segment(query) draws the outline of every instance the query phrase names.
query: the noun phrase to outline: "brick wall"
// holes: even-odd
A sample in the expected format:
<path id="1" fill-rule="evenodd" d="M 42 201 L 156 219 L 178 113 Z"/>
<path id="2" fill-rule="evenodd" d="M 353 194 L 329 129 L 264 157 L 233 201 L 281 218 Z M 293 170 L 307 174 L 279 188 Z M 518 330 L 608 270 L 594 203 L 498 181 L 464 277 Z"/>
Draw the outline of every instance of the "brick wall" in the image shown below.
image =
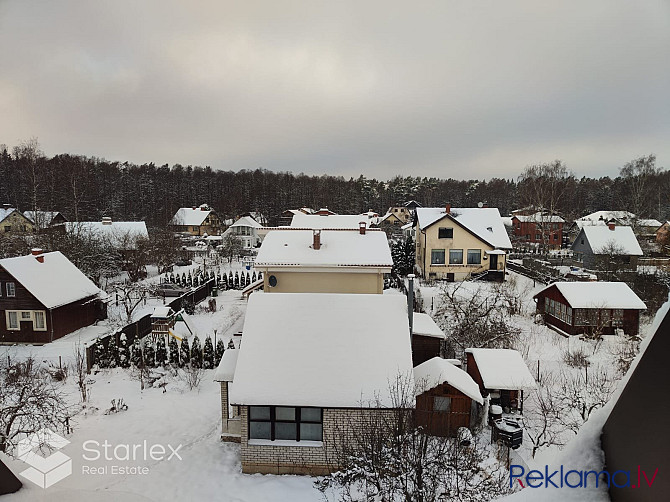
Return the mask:
<path id="1" fill-rule="evenodd" d="M 242 471 L 246 473 L 323 475 L 337 469 L 337 445 L 339 441 L 353 441 L 356 436 L 354 430 L 361 419 L 362 412 L 377 414 L 379 416 L 391 416 L 392 410 L 330 409 L 323 409 L 323 441 L 322 446 L 294 446 L 250 445 L 248 441 L 248 407 L 242 405 L 240 409 L 241 421 L 241 455 Z"/>

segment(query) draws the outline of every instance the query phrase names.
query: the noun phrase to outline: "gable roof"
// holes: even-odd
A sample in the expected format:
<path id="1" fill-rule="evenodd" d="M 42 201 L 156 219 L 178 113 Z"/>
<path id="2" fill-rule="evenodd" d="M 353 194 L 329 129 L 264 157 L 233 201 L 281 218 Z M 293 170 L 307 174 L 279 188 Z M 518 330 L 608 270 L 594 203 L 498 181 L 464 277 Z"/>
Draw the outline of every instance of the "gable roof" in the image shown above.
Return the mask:
<path id="1" fill-rule="evenodd" d="M 214 375 L 214 381 L 223 382 L 233 382 L 239 353 L 239 349 L 228 348 L 224 352 Z"/>
<path id="2" fill-rule="evenodd" d="M 600 224 L 613 219 L 621 223 L 628 223 L 635 219 L 636 215 L 627 211 L 596 211 L 596 212 L 586 215 L 576 220 L 578 226 L 582 226 L 590 224 Z M 582 225 L 578 224 L 582 221 Z"/>
<path id="3" fill-rule="evenodd" d="M 56 308 L 86 298 L 104 293 L 59 251 L 41 254 L 44 260 L 41 264 L 34 255 L 29 255 L 12 258 L 7 258 L 0 260 L 0 265 L 21 284 L 41 303 L 48 309 Z"/>
<path id="4" fill-rule="evenodd" d="M 248 216 L 241 217 L 230 226 L 233 227 L 243 227 L 241 226 L 248 227 L 260 228 L 263 226 L 252 217 Z"/>
<path id="5" fill-rule="evenodd" d="M 124 247 L 128 245 L 134 248 L 134 239 L 140 238 L 149 239 L 148 230 L 144 221 L 113 221 L 110 223 L 104 223 L 100 221 L 95 221 L 91 222 L 66 222 L 66 228 L 68 232 L 72 232 L 85 231 L 90 232 L 100 238 L 107 238 L 114 247 Z M 127 239 L 131 239 L 130 243 Z"/>
<path id="6" fill-rule="evenodd" d="M 170 223 L 174 225 L 195 226 L 199 226 L 202 225 L 207 216 L 214 211 L 207 209 L 201 209 L 202 206 L 194 209 L 191 207 L 184 207 L 177 210 Z"/>
<path id="7" fill-rule="evenodd" d="M 322 215 L 304 214 L 300 213 L 294 215 L 290 226 L 294 228 L 317 229 L 359 229 L 360 222 L 365 222 L 369 228 L 372 223 L 376 222 L 376 218 L 370 218 L 367 214 L 353 215 L 348 215 L 332 214 Z"/>
<path id="8" fill-rule="evenodd" d="M 600 308 L 623 309 L 632 309 L 645 310 L 647 305 L 636 295 L 626 283 L 622 282 L 556 282 L 546 287 L 533 296 L 536 298 L 544 292 L 555 286 L 568 302 L 572 308 Z"/>
<path id="9" fill-rule="evenodd" d="M 21 217 L 28 221 L 28 222 L 33 223 L 25 214 L 19 211 L 15 208 L 6 208 L 2 207 L 1 209 L 0 207 L 0 223 L 3 221 L 13 213 L 15 212 Z"/>
<path id="10" fill-rule="evenodd" d="M 434 224 L 445 218 L 455 222 L 474 235 L 486 243 L 496 248 L 511 249 L 512 246 L 503 221 L 497 208 L 451 208 L 451 212 L 447 215 L 445 207 L 436 207 L 432 208 L 416 208 L 417 221 L 420 229 L 424 230 Z"/>
<path id="11" fill-rule="evenodd" d="M 579 233 L 583 233 L 588 241 L 592 251 L 595 254 L 600 254 L 600 251 L 612 244 L 620 247 L 623 255 L 638 256 L 642 256 L 643 252 L 631 227 L 616 225 L 612 231 L 607 225 L 597 225 L 593 226 L 584 226 Z M 575 242 L 580 238 L 579 234 Z"/>
<path id="12" fill-rule="evenodd" d="M 419 395 L 443 383 L 447 383 L 478 403 L 483 404 L 483 399 L 478 385 L 468 373 L 446 360 L 439 357 L 435 357 L 420 364 L 414 368 L 414 378 L 416 386 L 415 394 Z"/>
<path id="13" fill-rule="evenodd" d="M 512 216 L 512 218 L 516 218 L 521 222 L 544 223 L 563 223 L 566 221 L 564 219 L 557 215 L 544 214 L 540 212 L 537 212 L 529 215 L 525 215 L 517 214 Z"/>
<path id="14" fill-rule="evenodd" d="M 393 400 L 388 386 L 400 375 L 411 376 L 412 368 L 406 301 L 403 295 L 271 293 L 255 292 L 249 299 L 230 399 L 231 404 L 337 407 L 358 407 L 377 398 L 382 406 L 393 406 Z"/>
<path id="15" fill-rule="evenodd" d="M 258 252 L 255 262 L 255 267 L 272 265 L 287 266 L 333 267 L 354 267 L 358 266 L 379 267 L 391 267 L 393 264 L 386 234 L 379 230 L 369 230 L 363 235 L 357 230 L 322 230 L 320 238 L 321 245 L 319 250 L 312 249 L 313 239 L 313 230 L 278 229 L 268 232 Z"/>
<path id="16" fill-rule="evenodd" d="M 464 352 L 472 354 L 483 381 L 484 388 L 489 389 L 511 390 L 526 389 L 531 389 L 537 386 L 535 381 L 519 352 L 511 349 L 501 349 L 469 348 Z"/>
<path id="17" fill-rule="evenodd" d="M 37 226 L 40 228 L 46 228 L 50 226 L 52 221 L 61 213 L 57 211 L 24 211 L 24 216 L 29 219 Z"/>

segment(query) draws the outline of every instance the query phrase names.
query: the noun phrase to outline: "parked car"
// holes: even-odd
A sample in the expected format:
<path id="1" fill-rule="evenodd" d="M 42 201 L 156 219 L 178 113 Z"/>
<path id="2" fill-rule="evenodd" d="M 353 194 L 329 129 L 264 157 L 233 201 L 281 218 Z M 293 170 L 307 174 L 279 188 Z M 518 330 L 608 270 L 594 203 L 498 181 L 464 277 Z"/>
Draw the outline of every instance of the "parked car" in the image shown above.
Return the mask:
<path id="1" fill-rule="evenodd" d="M 171 297 L 176 297 L 180 296 L 189 291 L 189 289 L 179 286 L 175 284 L 167 283 L 163 283 L 154 288 L 154 293 L 156 296 Z"/>
<path id="2" fill-rule="evenodd" d="M 179 258 L 175 263 L 175 265 L 180 266 L 186 266 L 191 265 L 192 261 L 190 259 L 186 258 Z"/>

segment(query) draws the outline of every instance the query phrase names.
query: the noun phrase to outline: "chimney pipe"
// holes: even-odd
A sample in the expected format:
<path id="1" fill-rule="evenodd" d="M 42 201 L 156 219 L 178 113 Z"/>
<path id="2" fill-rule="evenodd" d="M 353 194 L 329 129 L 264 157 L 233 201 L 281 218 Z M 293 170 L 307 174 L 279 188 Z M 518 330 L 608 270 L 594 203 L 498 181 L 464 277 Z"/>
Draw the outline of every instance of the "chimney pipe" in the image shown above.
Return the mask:
<path id="1" fill-rule="evenodd" d="M 31 253 L 39 263 L 44 263 L 43 249 L 39 248 L 31 248 Z"/>
<path id="2" fill-rule="evenodd" d="M 321 246 L 320 237 L 321 230 L 313 230 L 313 243 L 312 248 L 315 250 L 319 250 Z"/>
<path id="3" fill-rule="evenodd" d="M 607 223 L 609 230 L 614 231 L 616 226 L 615 223 L 616 222 L 611 221 Z"/>
<path id="4" fill-rule="evenodd" d="M 410 340 L 413 333 L 413 319 L 414 297 L 414 282 L 415 274 L 409 274 L 408 277 L 409 282 L 408 293 L 408 315 L 410 335 Z"/>
<path id="5" fill-rule="evenodd" d="M 366 223 L 364 222 L 359 222 L 359 232 L 361 235 L 365 235 L 366 233 Z"/>
<path id="6" fill-rule="evenodd" d="M 446 206 L 446 214 L 450 214 L 451 212 L 451 203 L 447 203 Z"/>

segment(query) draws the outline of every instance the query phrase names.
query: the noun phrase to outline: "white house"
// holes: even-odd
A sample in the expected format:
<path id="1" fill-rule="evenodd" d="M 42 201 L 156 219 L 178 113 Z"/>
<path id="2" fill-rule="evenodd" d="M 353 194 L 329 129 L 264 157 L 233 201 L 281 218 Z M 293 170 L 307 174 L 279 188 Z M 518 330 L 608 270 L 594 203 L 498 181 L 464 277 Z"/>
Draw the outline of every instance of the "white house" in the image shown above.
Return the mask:
<path id="1" fill-rule="evenodd" d="M 262 225 L 258 223 L 255 219 L 250 216 L 243 216 L 233 223 L 223 234 L 224 239 L 228 235 L 234 236 L 240 239 L 245 250 L 250 250 L 259 246 L 262 240 L 258 232 Z"/>

